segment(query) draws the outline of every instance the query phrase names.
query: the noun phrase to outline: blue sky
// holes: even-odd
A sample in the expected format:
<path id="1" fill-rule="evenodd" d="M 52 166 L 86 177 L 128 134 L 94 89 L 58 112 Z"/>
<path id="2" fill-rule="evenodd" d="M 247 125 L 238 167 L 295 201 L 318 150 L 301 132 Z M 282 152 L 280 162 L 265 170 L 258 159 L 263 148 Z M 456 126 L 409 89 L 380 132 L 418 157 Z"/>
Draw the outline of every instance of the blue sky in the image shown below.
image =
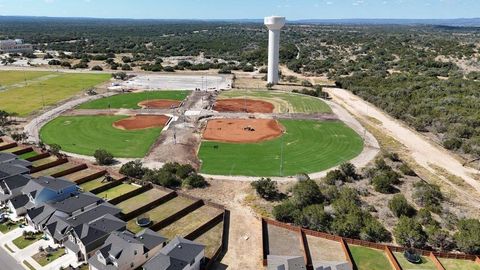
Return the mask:
<path id="1" fill-rule="evenodd" d="M 269 15 L 283 15 L 292 20 L 297 19 L 332 19 L 355 18 L 411 18 L 415 19 L 422 18 L 471 18 L 480 16 L 480 0 L 0 0 L 0 15 L 17 15 L 40 16 L 71 17 L 131 18 L 178 19 L 257 19 Z"/>

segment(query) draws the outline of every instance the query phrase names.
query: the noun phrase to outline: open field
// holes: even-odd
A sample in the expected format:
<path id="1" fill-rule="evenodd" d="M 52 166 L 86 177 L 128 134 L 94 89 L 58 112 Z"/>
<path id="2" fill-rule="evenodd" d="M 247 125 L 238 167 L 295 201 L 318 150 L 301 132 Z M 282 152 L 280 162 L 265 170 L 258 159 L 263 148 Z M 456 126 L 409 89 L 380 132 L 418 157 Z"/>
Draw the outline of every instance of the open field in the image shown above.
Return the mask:
<path id="1" fill-rule="evenodd" d="M 403 255 L 402 253 L 398 252 L 394 252 L 394 255 L 403 270 L 435 270 L 437 269 L 434 264 L 429 258 L 425 257 L 422 256 L 422 262 L 419 264 L 413 264 L 409 262 L 408 261 Z"/>
<path id="2" fill-rule="evenodd" d="M 110 200 L 140 188 L 140 187 L 135 185 L 122 183 L 122 184 L 97 194 L 98 197 L 103 198 L 106 200 Z"/>
<path id="3" fill-rule="evenodd" d="M 362 138 L 351 129 L 341 122 L 323 122 L 308 120 L 279 120 L 286 129 L 286 133 L 281 137 L 273 140 L 260 143 L 244 144 L 224 143 L 204 141 L 200 147 L 199 158 L 203 161 L 201 171 L 207 174 L 224 175 L 267 176 L 286 176 L 304 172 L 311 173 L 325 170 L 349 160 L 360 154 L 363 148 Z"/>
<path id="4" fill-rule="evenodd" d="M 386 256 L 382 251 L 377 250 L 359 246 L 349 245 L 350 250 L 354 261 L 358 269 L 359 270 L 383 270 L 392 269 L 391 265 Z"/>
<path id="5" fill-rule="evenodd" d="M 180 210 L 194 203 L 194 201 L 190 199 L 184 197 L 178 196 L 160 205 L 144 214 L 148 216 L 152 222 L 152 225 L 174 214 Z M 135 218 L 127 222 L 127 229 L 135 233 L 137 233 L 143 229 L 136 224 L 136 220 Z"/>
<path id="6" fill-rule="evenodd" d="M 242 98 L 262 100 L 272 103 L 275 107 L 274 112 L 283 113 L 330 113 L 332 112 L 330 108 L 326 103 L 319 99 L 304 95 L 287 93 L 286 92 L 266 91 L 229 91 L 220 93 L 219 99 Z"/>
<path id="7" fill-rule="evenodd" d="M 162 197 L 168 193 L 162 190 L 153 188 L 141 194 L 129 199 L 124 201 L 117 205 L 117 207 L 121 209 L 123 213 L 128 213 L 137 209 L 142 206 L 146 205 L 161 198 Z"/>
<path id="8" fill-rule="evenodd" d="M 160 230 L 159 233 L 164 236 L 171 239 L 178 235 L 184 237 L 195 230 L 197 228 L 214 218 L 217 215 L 221 213 L 221 210 L 206 205 L 199 208 L 185 216 L 168 226 Z"/>
<path id="9" fill-rule="evenodd" d="M 190 91 L 144 91 L 146 92 L 135 93 L 131 93 L 121 94 L 106 98 L 104 98 L 82 104 L 77 108 L 82 109 L 106 109 L 110 108 L 119 109 L 140 109 L 139 102 L 158 99 L 180 100 L 180 101 L 185 99 L 190 93 Z"/>
<path id="10" fill-rule="evenodd" d="M 44 80 L 32 81 L 25 86 L 16 87 L 12 87 L 4 91 L 0 91 L 0 107 L 4 110 L 17 113 L 21 116 L 26 116 L 41 109 L 43 105 L 48 106 L 53 105 L 57 103 L 103 82 L 110 78 L 110 74 L 86 74 L 64 73 L 57 73 Z M 14 75 L 20 78 L 23 76 L 24 72 L 18 71 L 19 75 Z M 0 77 L 4 77 L 1 72 L 0 70 Z M 10 71 L 10 75 L 16 73 Z"/>
<path id="11" fill-rule="evenodd" d="M 447 259 L 438 258 L 446 270 L 459 270 L 457 269 L 466 270 L 480 270 L 480 264 L 478 264 L 472 261 L 463 260 Z"/>
<path id="12" fill-rule="evenodd" d="M 127 118 L 124 116 L 61 116 L 48 123 L 41 129 L 40 134 L 41 140 L 47 144 L 59 144 L 63 151 L 90 156 L 98 149 L 104 149 L 110 152 L 116 157 L 137 158 L 145 156 L 149 149 L 161 132 L 161 128 L 155 128 L 139 130 L 121 130 L 112 126 L 114 122 Z"/>
<path id="13" fill-rule="evenodd" d="M 0 87 L 5 88 L 9 88 L 16 84 L 25 84 L 25 82 L 29 83 L 29 81 L 34 80 L 40 78 L 44 76 L 56 74 L 52 72 L 34 71 L 35 72 L 26 71 L 0 71 Z"/>

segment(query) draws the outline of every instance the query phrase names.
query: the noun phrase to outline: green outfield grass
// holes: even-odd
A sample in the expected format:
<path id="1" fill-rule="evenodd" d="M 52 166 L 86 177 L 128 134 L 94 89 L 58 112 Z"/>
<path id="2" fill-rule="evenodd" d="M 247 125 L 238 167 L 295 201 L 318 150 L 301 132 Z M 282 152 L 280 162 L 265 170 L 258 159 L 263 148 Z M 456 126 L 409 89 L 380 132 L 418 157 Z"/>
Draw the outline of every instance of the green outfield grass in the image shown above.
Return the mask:
<path id="1" fill-rule="evenodd" d="M 65 73 L 56 73 L 43 80 L 32 81 L 25 86 L 17 87 L 9 87 L 4 91 L 0 91 L 0 108 L 11 113 L 15 112 L 21 116 L 25 116 L 41 109 L 45 103 L 46 106 L 53 105 L 74 95 L 86 90 L 111 78 L 109 74 L 87 74 Z M 21 77 L 24 72 L 20 72 L 14 76 Z M 4 76 L 0 73 L 0 78 Z"/>
<path id="2" fill-rule="evenodd" d="M 83 104 L 78 107 L 80 109 L 104 109 L 113 108 L 118 109 L 122 108 L 127 109 L 139 109 L 138 103 L 148 100 L 161 99 L 179 100 L 183 100 L 189 95 L 190 91 L 145 91 L 147 92 L 135 93 L 129 93 L 121 94 L 110 97 L 100 99 L 89 102 Z"/>
<path id="3" fill-rule="evenodd" d="M 249 91 L 226 91 L 221 93 L 220 98 L 243 98 L 258 99 L 270 102 L 275 105 L 275 111 L 282 113 L 332 113 L 331 108 L 324 102 L 320 99 L 305 95 L 273 91 Z"/>
<path id="4" fill-rule="evenodd" d="M 29 81 L 33 80 L 38 79 L 44 76 L 55 74 L 56 73 L 50 72 L 46 72 L 40 71 L 42 72 L 34 71 L 0 71 L 0 88 L 2 87 L 9 88 L 13 85 L 18 84 L 24 84 L 25 82 L 29 83 Z"/>
<path id="5" fill-rule="evenodd" d="M 384 252 L 377 250 L 364 247 L 349 245 L 350 250 L 354 261 L 358 269 L 359 270 L 387 270 L 392 269 L 391 265 L 386 256 Z"/>
<path id="6" fill-rule="evenodd" d="M 144 157 L 153 143 L 160 134 L 162 128 L 154 128 L 148 129 L 127 131 L 118 129 L 112 126 L 114 122 L 128 117 L 125 116 L 61 116 L 46 124 L 40 131 L 40 136 L 43 142 L 47 144 L 57 144 L 61 146 L 63 151 L 85 155 L 92 155 L 98 149 L 105 149 L 110 152 L 116 157 L 137 158 Z"/>
<path id="7" fill-rule="evenodd" d="M 260 143 L 246 144 L 221 143 L 209 141 L 202 142 L 199 153 L 199 158 L 203 161 L 201 171 L 206 174 L 225 175 L 266 176 L 288 176 L 304 172 L 309 173 L 321 171 L 333 167 L 351 159 L 360 154 L 363 148 L 362 138 L 342 122 L 324 122 L 309 120 L 281 120 L 280 122 L 286 129 L 286 133 L 280 138 Z M 283 159 L 283 174 L 281 169 Z"/>

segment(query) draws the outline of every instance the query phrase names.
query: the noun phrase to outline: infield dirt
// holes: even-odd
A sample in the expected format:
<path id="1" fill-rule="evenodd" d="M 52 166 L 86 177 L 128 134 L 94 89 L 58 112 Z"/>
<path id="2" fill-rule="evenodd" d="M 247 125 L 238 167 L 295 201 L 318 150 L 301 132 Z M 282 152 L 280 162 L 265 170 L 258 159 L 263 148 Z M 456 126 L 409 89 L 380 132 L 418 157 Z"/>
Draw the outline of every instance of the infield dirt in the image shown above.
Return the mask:
<path id="1" fill-rule="evenodd" d="M 124 130 L 138 130 L 152 128 L 160 127 L 164 127 L 168 123 L 169 117 L 164 115 L 139 115 L 120 120 L 113 123 L 113 127 Z"/>
<path id="2" fill-rule="evenodd" d="M 259 100 L 245 99 L 219 99 L 214 106 L 214 111 L 225 112 L 238 112 L 259 113 L 273 113 L 275 107 L 272 103 L 264 101 Z"/>
<path id="3" fill-rule="evenodd" d="M 149 100 L 138 103 L 139 106 L 146 109 L 167 109 L 176 108 L 180 106 L 182 102 L 177 100 L 162 99 L 158 99 L 156 100 Z"/>
<path id="4" fill-rule="evenodd" d="M 256 143 L 274 139 L 281 136 L 284 130 L 283 126 L 278 121 L 269 119 L 217 119 L 208 121 L 207 125 L 203 134 L 203 140 L 233 143 Z"/>

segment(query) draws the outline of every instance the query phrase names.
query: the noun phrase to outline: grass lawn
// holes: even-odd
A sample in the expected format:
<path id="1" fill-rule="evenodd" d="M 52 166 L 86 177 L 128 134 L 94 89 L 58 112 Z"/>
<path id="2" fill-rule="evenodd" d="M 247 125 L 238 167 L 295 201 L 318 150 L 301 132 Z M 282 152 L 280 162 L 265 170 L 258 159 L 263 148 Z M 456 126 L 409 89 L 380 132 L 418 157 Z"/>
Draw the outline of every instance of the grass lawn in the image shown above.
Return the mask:
<path id="1" fill-rule="evenodd" d="M 194 211 L 183 217 L 177 221 L 159 231 L 160 234 L 170 239 L 171 239 L 178 235 L 184 237 L 199 227 L 212 219 L 221 212 L 221 210 L 208 206 L 203 206 L 198 209 Z"/>
<path id="2" fill-rule="evenodd" d="M 31 174 L 35 178 L 43 176 L 50 176 L 57 173 L 62 172 L 64 171 L 72 168 L 78 166 L 78 164 L 68 162 L 45 170 L 44 170 Z"/>
<path id="3" fill-rule="evenodd" d="M 114 157 L 127 158 L 140 158 L 145 156 L 154 142 L 160 134 L 162 128 L 154 128 L 148 129 L 127 131 L 118 129 L 112 126 L 114 122 L 122 119 L 129 118 L 126 116 L 61 116 L 46 124 L 40 131 L 40 136 L 43 142 L 47 144 L 59 144 L 64 151 L 79 154 L 92 156 L 97 149 L 104 149 L 112 153 Z"/>
<path id="4" fill-rule="evenodd" d="M 190 91 L 144 91 L 146 92 L 134 93 L 129 93 L 121 94 L 110 97 L 100 99 L 85 103 L 79 106 L 78 109 L 108 109 L 110 104 L 110 108 L 121 109 L 119 108 L 130 109 L 137 109 L 142 108 L 137 104 L 143 101 L 157 99 L 184 100 L 190 93 Z"/>
<path id="5" fill-rule="evenodd" d="M 205 256 L 209 258 L 210 258 L 214 255 L 217 250 L 221 245 L 222 241 L 223 229 L 223 222 L 221 222 L 207 232 L 206 232 L 196 239 L 194 241 L 202 244 L 206 246 L 205 252 Z"/>
<path id="6" fill-rule="evenodd" d="M 13 152 L 21 150 L 27 148 L 23 146 L 17 146 L 3 150 L 0 151 L 0 152 L 7 153 L 13 153 Z"/>
<path id="7" fill-rule="evenodd" d="M 286 112 L 295 113 L 328 113 L 332 112 L 330 107 L 320 99 L 305 95 L 286 93 L 287 92 L 267 91 L 249 91 L 226 91 L 221 93 L 220 98 L 247 98 L 263 100 L 272 103 L 275 107 L 275 112 L 286 113 Z"/>
<path id="8" fill-rule="evenodd" d="M 32 152 L 29 152 L 22 154 L 18 156 L 20 159 L 24 159 L 24 160 L 38 155 L 40 154 L 34 151 L 30 151 Z"/>
<path id="9" fill-rule="evenodd" d="M 354 261 L 357 266 L 358 270 L 383 270 L 392 269 L 391 265 L 383 251 L 357 246 L 349 245 L 350 250 Z"/>
<path id="10" fill-rule="evenodd" d="M 44 103 L 47 106 L 53 105 L 78 93 L 101 83 L 112 77 L 108 74 L 87 74 L 65 73 L 57 73 L 50 78 L 44 80 L 32 81 L 26 86 L 9 88 L 8 90 L 0 92 L 0 107 L 4 110 L 10 112 L 16 112 L 21 116 L 25 116 L 41 109 Z M 3 77 L 0 72 L 0 78 Z M 22 74 L 25 72 L 18 72 Z"/>
<path id="11" fill-rule="evenodd" d="M 167 194 L 167 192 L 157 189 L 154 188 L 132 198 L 122 202 L 116 206 L 121 209 L 124 214 L 129 213 L 143 206 L 159 199 L 165 195 Z"/>
<path id="12" fill-rule="evenodd" d="M 59 258 L 64 255 L 65 255 L 65 249 L 63 248 L 58 248 L 57 251 L 53 252 L 50 256 L 46 256 L 46 254 L 44 253 L 40 253 L 40 252 L 32 256 L 33 259 L 43 267 Z"/>
<path id="13" fill-rule="evenodd" d="M 0 71 L 0 87 L 4 87 L 8 88 L 9 87 L 13 84 L 24 84 L 26 80 L 27 81 L 34 80 L 44 76 L 54 74 L 53 72 L 23 71 Z"/>
<path id="14" fill-rule="evenodd" d="M 223 143 L 203 141 L 199 153 L 199 157 L 202 161 L 201 173 L 221 175 L 268 176 L 282 176 L 281 165 L 283 159 L 283 176 L 288 176 L 303 172 L 310 173 L 322 171 L 340 164 L 353 158 L 360 154 L 363 148 L 363 140 L 359 135 L 343 123 L 330 121 L 296 120 L 280 120 L 281 124 L 286 128 L 286 133 L 280 138 L 260 143 L 245 144 Z M 283 158 L 281 153 L 283 147 Z"/>
<path id="15" fill-rule="evenodd" d="M 17 238 L 12 241 L 19 249 L 23 249 L 36 242 L 42 238 L 44 236 L 41 234 L 37 234 L 31 239 L 25 239 L 23 235 Z"/>
<path id="16" fill-rule="evenodd" d="M 146 214 L 152 222 L 151 226 L 152 225 L 170 216 L 184 208 L 194 203 L 194 201 L 185 197 L 178 196 L 172 199 L 149 211 Z M 136 218 L 135 218 L 127 222 L 127 229 L 135 233 L 140 232 L 143 228 L 139 227 L 136 223 Z"/>
<path id="17" fill-rule="evenodd" d="M 455 270 L 459 269 L 464 270 L 480 270 L 480 264 L 473 262 L 474 261 L 462 260 L 448 259 L 438 258 L 446 270 Z"/>
<path id="18" fill-rule="evenodd" d="M 38 167 L 55 161 L 58 159 L 56 156 L 50 156 L 33 162 L 32 163 L 34 167 Z"/>
<path id="19" fill-rule="evenodd" d="M 110 200 L 140 188 L 139 186 L 124 183 L 118 186 L 117 186 L 105 191 L 98 194 L 97 195 L 98 197 L 103 198 L 106 200 Z"/>
<path id="20" fill-rule="evenodd" d="M 6 221 L 8 222 L 1 223 L 0 226 L 0 232 L 4 234 L 5 234 L 17 228 L 18 228 L 20 223 L 16 223 L 11 221 Z"/>
<path id="21" fill-rule="evenodd" d="M 403 255 L 403 253 L 399 252 L 394 252 L 394 255 L 399 263 L 403 270 L 435 270 L 437 269 L 434 264 L 429 258 L 425 257 L 422 256 L 422 262 L 419 264 L 413 264 L 409 262 L 408 261 Z M 458 269 L 462 269 L 464 268 L 460 268 Z"/>
<path id="22" fill-rule="evenodd" d="M 75 181 L 94 174 L 100 171 L 95 169 L 88 168 L 83 170 L 63 176 L 63 178 L 67 179 L 74 182 Z"/>
<path id="23" fill-rule="evenodd" d="M 110 182 L 102 182 L 102 179 L 103 181 L 105 177 L 103 176 L 101 177 L 100 177 L 84 183 L 79 186 L 85 191 L 90 191 L 107 184 Z"/>

